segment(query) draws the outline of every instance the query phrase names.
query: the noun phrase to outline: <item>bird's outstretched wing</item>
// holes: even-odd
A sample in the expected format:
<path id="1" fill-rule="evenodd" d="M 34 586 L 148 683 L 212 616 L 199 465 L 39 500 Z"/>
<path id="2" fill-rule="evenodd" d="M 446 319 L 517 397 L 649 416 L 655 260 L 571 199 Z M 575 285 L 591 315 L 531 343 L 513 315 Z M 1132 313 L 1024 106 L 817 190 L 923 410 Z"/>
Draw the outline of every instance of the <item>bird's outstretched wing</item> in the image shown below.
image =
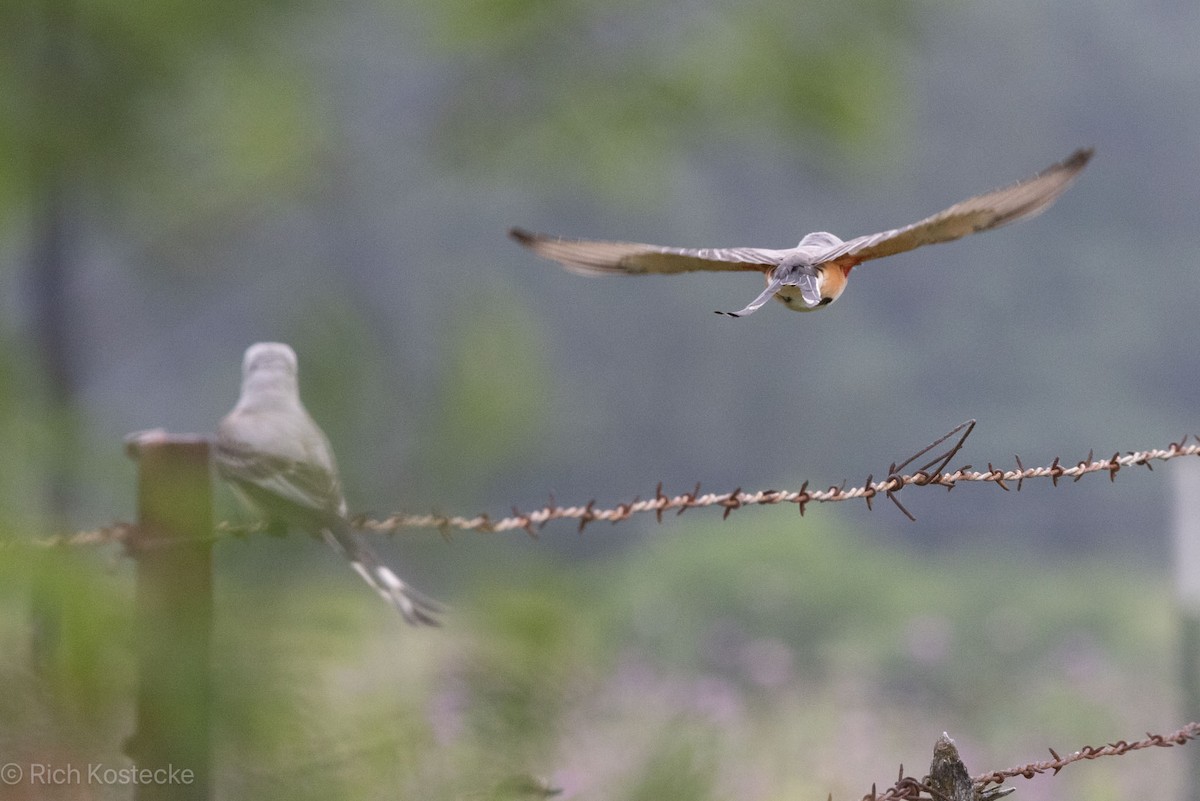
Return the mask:
<path id="1" fill-rule="evenodd" d="M 1032 217 L 1048 208 L 1071 184 L 1089 161 L 1093 152 L 1091 148 L 1078 150 L 1065 160 L 1024 181 L 965 200 L 912 225 L 849 240 L 817 258 L 816 264 L 834 263 L 844 268 L 852 267 L 860 262 L 898 254 L 925 245 L 955 240 L 964 236 Z"/>
<path id="2" fill-rule="evenodd" d="M 684 249 L 637 243 L 559 238 L 514 228 L 509 233 L 512 238 L 538 255 L 557 262 L 573 272 L 586 275 L 627 274 L 669 274 L 693 271 L 771 271 L 790 251 L 746 247 L 722 249 Z"/>

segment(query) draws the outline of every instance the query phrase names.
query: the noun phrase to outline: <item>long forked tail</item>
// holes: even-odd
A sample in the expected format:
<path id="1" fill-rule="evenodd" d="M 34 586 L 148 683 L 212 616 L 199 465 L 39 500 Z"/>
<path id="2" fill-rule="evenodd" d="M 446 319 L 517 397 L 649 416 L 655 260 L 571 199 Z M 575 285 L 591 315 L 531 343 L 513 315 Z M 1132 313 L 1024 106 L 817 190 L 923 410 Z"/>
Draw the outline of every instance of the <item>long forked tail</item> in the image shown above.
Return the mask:
<path id="1" fill-rule="evenodd" d="M 347 521 L 340 519 L 336 524 L 324 530 L 324 538 L 336 550 L 343 554 L 363 580 L 401 613 L 407 623 L 414 625 L 441 626 L 436 616 L 444 611 L 444 605 L 420 593 L 405 583 L 386 565 L 381 562 L 360 534 L 352 529 Z"/>
<path id="2" fill-rule="evenodd" d="M 757 310 L 769 301 L 783 284 L 783 281 L 779 278 L 772 278 L 768 283 L 767 287 L 749 304 L 739 311 L 735 312 L 721 311 L 716 311 L 717 314 L 733 317 L 742 317 L 750 314 Z"/>

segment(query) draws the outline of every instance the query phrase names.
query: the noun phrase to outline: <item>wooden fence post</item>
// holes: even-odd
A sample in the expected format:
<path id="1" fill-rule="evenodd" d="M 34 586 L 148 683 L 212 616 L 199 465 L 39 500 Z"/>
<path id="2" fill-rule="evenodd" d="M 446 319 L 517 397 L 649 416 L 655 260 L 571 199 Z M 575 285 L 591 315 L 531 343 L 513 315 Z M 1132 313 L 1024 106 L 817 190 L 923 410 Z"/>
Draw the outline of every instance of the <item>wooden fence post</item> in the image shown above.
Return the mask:
<path id="1" fill-rule="evenodd" d="M 136 801 L 167 799 L 206 801 L 211 797 L 210 745 L 210 645 L 212 622 L 212 492 L 208 442 L 201 437 L 170 435 L 160 431 L 133 435 L 127 441 L 129 455 L 138 461 L 138 530 L 129 547 L 136 564 L 135 631 L 140 674 L 135 733 L 125 742 L 125 752 L 136 762 Z"/>
<path id="2" fill-rule="evenodd" d="M 1180 688 L 1184 720 L 1200 722 L 1200 465 L 1191 460 L 1181 460 L 1172 472 L 1174 493 L 1174 558 L 1179 629 Z M 1185 756 L 1188 762 L 1182 798 L 1188 801 L 1200 801 L 1200 754 L 1191 749 Z"/>

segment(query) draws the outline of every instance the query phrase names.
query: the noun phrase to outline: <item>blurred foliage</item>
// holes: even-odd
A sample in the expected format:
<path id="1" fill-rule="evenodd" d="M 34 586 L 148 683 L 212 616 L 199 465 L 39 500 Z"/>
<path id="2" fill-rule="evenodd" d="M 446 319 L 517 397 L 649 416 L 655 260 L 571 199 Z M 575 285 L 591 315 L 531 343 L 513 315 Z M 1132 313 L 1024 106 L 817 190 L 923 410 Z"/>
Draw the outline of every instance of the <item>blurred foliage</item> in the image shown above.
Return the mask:
<path id="1" fill-rule="evenodd" d="M 0 661 L 0 684 L 8 689 L 0 695 L 0 749 L 9 760 L 86 763 L 87 759 L 118 754 L 126 731 L 127 715 L 136 685 L 136 666 L 129 632 L 133 591 L 130 570 L 109 570 L 104 558 L 91 553 L 60 550 L 33 552 L 0 545 L 5 550 L 0 563 L 0 640 L 4 657 Z M 27 615 L 31 574 L 50 578 L 40 589 L 51 589 L 65 601 L 60 622 L 62 639 L 57 669 L 40 674 L 31 668 L 29 619 Z M 0 522 L 0 538 L 11 539 L 13 533 Z"/>
<path id="2" fill-rule="evenodd" d="M 553 400 L 548 390 L 553 384 L 546 340 L 536 316 L 527 309 L 526 301 L 503 285 L 481 277 L 472 282 L 473 301 L 453 306 L 453 322 L 445 327 L 445 337 L 438 343 L 441 354 L 437 407 L 427 432 L 422 435 L 423 444 L 432 449 L 419 460 L 437 475 L 477 487 L 486 487 L 490 476 L 541 452 L 545 422 L 554 415 Z"/>
<path id="3" fill-rule="evenodd" d="M 574 679 L 582 676 L 589 661 L 581 630 L 586 628 L 584 621 L 561 604 L 563 586 L 558 593 L 524 592 L 491 593 L 493 599 L 486 601 L 476 630 L 490 633 L 474 641 L 463 680 L 470 697 L 466 706 L 471 726 L 488 741 L 518 741 L 549 742 L 557 732 L 551 723 L 559 717 L 565 691 Z"/>
<path id="4" fill-rule="evenodd" d="M 683 726 L 680 731 L 668 731 L 648 754 L 640 771 L 623 797 L 636 801 L 655 801 L 659 799 L 677 799 L 681 801 L 699 801 L 715 797 L 713 790 L 717 760 L 710 737 L 707 750 L 695 744 L 699 733 Z"/>
<path id="5" fill-rule="evenodd" d="M 728 523 L 700 519 L 664 527 L 644 549 L 587 566 L 551 560 L 501 575 L 457 603 L 443 630 L 409 630 L 330 556 L 317 570 L 273 576 L 269 566 L 252 581 L 218 581 L 214 651 L 217 784 L 225 795 L 261 798 L 385 798 L 470 799 L 536 797 L 540 778 L 578 798 L 659 798 L 778 797 L 778 792 L 854 794 L 894 770 L 895 759 L 922 762 L 936 732 L 946 729 L 977 744 L 971 768 L 983 771 L 997 754 L 1035 757 L 1048 741 L 1067 748 L 1175 724 L 1162 694 L 1173 636 L 1168 595 L 1141 572 L 1089 560 L 1050 566 L 989 553 L 974 559 L 927 558 L 869 542 L 834 524 L 759 510 L 741 512 Z M 130 650 L 129 570 L 107 575 L 92 554 L 55 553 L 70 601 L 66 650 L 77 667 L 68 683 L 42 689 L 24 667 L 21 618 L 24 558 L 5 559 L 0 592 L 0 680 L 4 683 L 5 752 L 33 759 L 69 744 L 68 758 L 115 761 L 127 730 L 135 667 Z M 1094 782 L 1091 765 L 1054 781 L 1063 796 Z M 247 547 L 277 550 L 286 544 L 262 538 L 218 546 L 239 560 Z M 1122 783 L 1148 770 L 1131 754 L 1120 767 Z"/>
<path id="6" fill-rule="evenodd" d="M 981 686 L 1000 696 L 1043 685 L 1042 676 L 1054 673 L 1053 661 L 1073 649 L 1084 655 L 1118 656 L 1131 669 L 1139 652 L 1170 636 L 1168 621 L 1159 612 L 1169 604 L 1168 588 L 1130 595 L 1127 566 L 1091 558 L 1064 565 L 1043 565 L 984 552 L 916 559 L 908 550 L 868 543 L 819 519 L 797 524 L 778 512 L 761 512 L 770 519 L 716 525 L 694 522 L 686 534 L 666 534 L 626 562 L 616 617 L 630 621 L 620 640 L 635 644 L 675 668 L 717 673 L 751 688 L 767 688 L 801 674 L 829 681 L 844 671 L 869 669 L 899 695 L 938 704 L 950 701 L 964 713 L 978 714 L 975 724 L 986 726 L 994 709 L 978 695 Z M 669 617 L 648 611 L 671 608 Z"/>
<path id="7" fill-rule="evenodd" d="M 578 181 L 629 204 L 652 200 L 653 186 L 676 175 L 681 163 L 726 140 L 771 145 L 784 153 L 807 149 L 863 158 L 895 137 L 896 124 L 903 119 L 902 92 L 896 67 L 911 31 L 908 8 L 885 0 L 859 0 L 836 4 L 710 3 L 680 7 L 632 0 L 600 5 L 579 0 L 509 0 L 500 4 L 478 0 L 455 0 L 436 4 L 404 4 L 404 9 L 423 19 L 434 47 L 452 62 L 436 138 L 451 163 L 500 170 L 523 181 L 570 186 Z"/>
<path id="8" fill-rule="evenodd" d="M 36 490 L 47 461 L 46 445 L 52 440 L 48 429 L 51 423 L 49 414 L 37 414 L 36 395 L 28 391 L 45 379 L 35 368 L 29 353 L 0 335 L 0 442 L 4 443 L 4 463 L 13 467 L 0 471 L 0 525 L 10 525 L 16 528 L 27 526 L 40 518 L 44 511 L 37 505 Z"/>
<path id="9" fill-rule="evenodd" d="M 184 137 L 193 141 L 192 162 L 205 161 L 205 149 L 220 150 L 220 158 L 209 160 L 208 169 L 221 169 L 232 187 L 210 180 L 204 193 L 183 192 L 177 181 L 187 173 L 171 164 L 172 196 L 212 199 L 214 191 L 227 198 L 282 159 L 280 155 L 304 150 L 293 146 L 296 135 L 312 128 L 294 125 L 295 113 L 286 103 L 295 98 L 299 76 L 293 72 L 286 87 L 279 70 L 261 70 L 264 36 L 282 12 L 300 7 L 294 0 L 262 0 L 246 3 L 223 0 L 199 5 L 175 0 L 154 3 L 80 2 L 73 0 L 35 0 L 31 2 L 0 4 L 0 141 L 0 147 L 11 156 L 0 162 L 0 211 L 43 194 L 48 184 L 68 175 L 72 186 L 92 185 L 109 202 L 112 189 L 127 185 L 134 175 L 152 180 L 165 144 L 179 145 L 180 131 L 162 111 L 171 108 L 187 122 Z M 289 116 L 293 124 L 279 124 Z"/>
<path id="10" fill-rule="evenodd" d="M 325 160 L 333 146 L 334 126 L 320 97 L 312 92 L 306 75 L 294 56 L 268 49 L 247 52 L 239 50 L 197 60 L 176 91 L 187 103 L 140 121 L 148 147 L 138 157 L 136 186 L 125 186 L 128 203 L 105 211 L 131 241 L 141 248 L 140 258 L 146 265 L 171 265 L 173 271 L 146 270 L 147 280 L 178 281 L 180 271 L 210 274 L 228 269 L 228 265 L 213 264 L 206 254 L 215 233 L 246 229 L 261 217 L 266 206 L 285 197 L 311 192 L 322 173 L 313 166 Z"/>
<path id="11" fill-rule="evenodd" d="M 381 621 L 351 593 L 332 589 L 355 585 L 318 579 L 279 586 L 233 587 L 218 609 L 215 663 L 217 680 L 217 762 L 229 764 L 228 786 L 233 796 L 263 798 L 381 798 L 380 787 L 394 785 L 415 773 L 419 758 L 431 748 L 428 726 L 423 721 L 421 695 L 428 690 L 416 652 L 401 639 L 383 640 L 374 635 Z"/>
<path id="12" fill-rule="evenodd" d="M 594 684 L 605 662 L 601 643 L 589 620 L 570 601 L 571 593 L 567 583 L 546 575 L 536 589 L 494 589 L 484 594 L 472 618 L 470 638 L 461 644 L 452 669 L 443 675 L 442 692 L 454 697 L 459 726 L 450 744 L 455 764 L 473 766 L 466 779 L 479 786 L 503 782 L 511 776 L 553 770 L 574 700 Z"/>

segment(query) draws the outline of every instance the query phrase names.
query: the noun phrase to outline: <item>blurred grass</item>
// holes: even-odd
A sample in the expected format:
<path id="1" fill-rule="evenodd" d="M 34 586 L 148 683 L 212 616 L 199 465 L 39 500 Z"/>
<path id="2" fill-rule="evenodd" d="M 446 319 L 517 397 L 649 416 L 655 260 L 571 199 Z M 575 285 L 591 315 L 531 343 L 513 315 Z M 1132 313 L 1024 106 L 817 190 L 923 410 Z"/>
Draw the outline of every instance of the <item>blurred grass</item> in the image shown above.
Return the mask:
<path id="1" fill-rule="evenodd" d="M 607 560 L 569 564 L 537 549 L 519 566 L 484 560 L 470 565 L 472 595 L 457 599 L 443 631 L 408 629 L 331 558 L 307 573 L 277 577 L 268 564 L 253 580 L 217 575 L 215 747 L 220 795 L 230 798 L 521 798 L 526 776 L 544 776 L 567 797 L 649 799 L 859 797 L 873 782 L 890 783 L 899 760 L 920 775 L 937 734 L 949 730 L 975 773 L 1043 757 L 1045 745 L 1067 750 L 1181 725 L 1172 707 L 1173 623 L 1168 586 L 1162 576 L 1090 558 L 1051 563 L 1029 553 L 918 554 L 855 534 L 833 517 L 748 509 L 724 523 L 699 516 L 647 529 L 644 541 Z M 128 632 L 132 581 L 123 559 L 113 553 L 53 554 L 69 594 L 64 679 L 49 684 L 27 670 L 25 593 L 29 560 L 10 552 L 0 568 L 0 672 L 5 758 L 121 762 L 120 743 L 129 732 L 134 671 Z M 1075 766 L 1057 779 L 1023 785 L 1021 797 L 1120 796 L 1124 786 L 1166 790 L 1182 771 L 1182 752 Z M 470 563 L 470 542 L 455 545 Z"/>

